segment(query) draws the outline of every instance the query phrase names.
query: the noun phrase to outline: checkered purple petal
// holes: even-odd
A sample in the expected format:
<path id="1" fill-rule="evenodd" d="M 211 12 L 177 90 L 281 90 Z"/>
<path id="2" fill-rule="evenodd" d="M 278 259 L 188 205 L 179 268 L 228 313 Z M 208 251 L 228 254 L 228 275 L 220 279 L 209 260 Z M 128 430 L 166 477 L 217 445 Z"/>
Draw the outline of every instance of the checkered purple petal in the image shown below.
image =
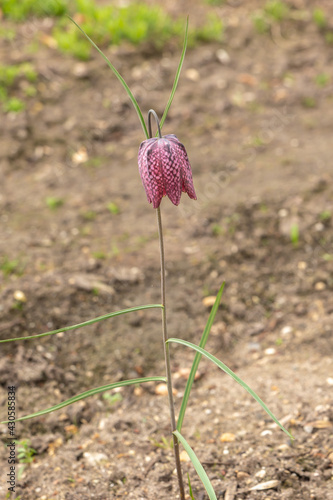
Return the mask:
<path id="1" fill-rule="evenodd" d="M 187 192 L 190 198 L 197 199 L 194 188 L 191 169 L 185 148 L 178 140 L 175 135 L 170 134 L 159 138 L 155 138 L 149 139 L 141 143 L 138 155 L 139 172 L 147 195 L 148 202 L 153 204 L 153 208 L 158 208 L 161 202 L 162 197 L 167 195 L 173 204 L 179 205 L 182 191 Z"/>

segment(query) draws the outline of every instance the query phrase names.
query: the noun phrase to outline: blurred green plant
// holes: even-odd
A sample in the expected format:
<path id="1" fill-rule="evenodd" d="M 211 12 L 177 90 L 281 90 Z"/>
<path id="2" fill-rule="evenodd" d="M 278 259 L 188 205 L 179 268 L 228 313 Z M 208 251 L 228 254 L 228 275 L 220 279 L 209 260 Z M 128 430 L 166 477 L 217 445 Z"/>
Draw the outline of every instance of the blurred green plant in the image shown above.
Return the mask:
<path id="1" fill-rule="evenodd" d="M 44 17 L 62 16 L 67 12 L 68 4 L 67 0 L 45 0 L 41 1 L 35 0 L 1 0 L 0 6 L 4 16 L 17 21 L 22 21 L 31 16 Z"/>
<path id="2" fill-rule="evenodd" d="M 280 0 L 270 0 L 265 4 L 264 11 L 267 15 L 275 21 L 280 22 L 288 17 L 289 11 L 289 6 L 284 2 Z"/>
<path id="3" fill-rule="evenodd" d="M 273 22 L 277 22 L 279 23 L 286 19 L 289 15 L 290 11 L 289 7 L 286 3 L 279 0 L 271 0 L 266 2 L 265 6 L 254 14 L 252 18 L 255 30 L 260 34 L 264 34 L 270 31 Z"/>
<path id="4" fill-rule="evenodd" d="M 107 392 L 102 394 L 102 396 L 104 400 L 108 402 L 109 406 L 112 406 L 118 402 L 121 402 L 123 399 L 122 395 L 118 392 L 113 394 Z"/>
<path id="5" fill-rule="evenodd" d="M 207 17 L 203 26 L 199 27 L 194 30 L 189 32 L 189 45 L 192 46 L 196 45 L 196 43 L 202 41 L 202 42 L 221 41 L 223 36 L 224 28 L 222 20 L 213 13 L 208 13 Z"/>
<path id="6" fill-rule="evenodd" d="M 191 483 L 189 474 L 187 472 L 188 485 L 189 489 L 189 493 L 191 500 L 195 500 L 193 492 Z"/>
<path id="7" fill-rule="evenodd" d="M 310 109 L 315 107 L 316 106 L 316 102 L 315 98 L 314 98 L 310 96 L 305 96 L 307 97 L 303 97 L 302 101 L 302 105 L 306 108 L 310 108 Z"/>
<path id="8" fill-rule="evenodd" d="M 217 223 L 214 223 L 212 226 L 212 233 L 214 236 L 218 236 L 223 233 L 223 229 L 221 225 Z"/>
<path id="9" fill-rule="evenodd" d="M 333 32 L 331 31 L 329 31 L 325 33 L 325 41 L 329 44 L 333 44 Z"/>
<path id="10" fill-rule="evenodd" d="M 20 99 L 16 97 L 6 98 L 3 104 L 3 108 L 4 112 L 8 113 L 9 112 L 18 113 L 24 110 L 26 106 L 24 102 Z"/>
<path id="11" fill-rule="evenodd" d="M 91 46 L 89 42 L 81 37 L 75 26 L 69 23 L 66 14 L 80 20 L 81 25 L 85 32 L 101 46 L 118 45 L 125 41 L 137 46 L 143 43 L 150 45 L 157 50 L 161 50 L 171 39 L 180 38 L 185 20 L 181 18 L 174 19 L 161 7 L 157 5 L 148 5 L 142 2 L 133 2 L 119 6 L 111 3 L 100 4 L 94 0 L 48 0 L 41 1 L 31 0 L 2 0 L 2 11 L 5 17 L 21 22 L 30 16 L 59 17 L 53 30 L 52 35 L 58 48 L 63 52 L 68 53 L 81 60 L 89 59 L 91 51 Z M 223 35 L 223 23 L 215 13 L 209 13 L 207 17 L 198 27 L 191 30 L 188 35 L 188 44 L 192 46 L 199 42 L 205 42 L 221 40 Z"/>
<path id="12" fill-rule="evenodd" d="M 119 7 L 112 5 L 97 6 L 94 0 L 76 0 L 76 12 L 83 16 L 82 28 L 98 45 L 118 45 L 125 40 L 136 46 L 143 43 L 150 45 L 160 51 L 170 39 L 181 36 L 184 19 L 172 19 L 161 7 L 149 5 L 142 3 L 135 3 Z M 68 19 L 62 19 L 53 31 L 53 35 L 62 51 L 68 52 L 81 59 L 88 59 L 91 51 L 91 46 L 88 41 L 82 38 L 74 26 L 68 24 Z M 200 41 L 206 42 L 221 39 L 223 32 L 223 24 L 216 14 L 210 13 L 202 26 L 190 31 L 188 37 L 188 45 L 194 45 Z"/>
<path id="13" fill-rule="evenodd" d="M 92 253 L 93 257 L 96 259 L 102 260 L 106 259 L 107 256 L 105 252 L 101 250 L 97 251 L 96 251 Z"/>
<path id="14" fill-rule="evenodd" d="M 160 441 L 154 439 L 150 439 L 151 442 L 155 447 L 160 448 L 166 450 L 172 450 L 173 448 L 173 439 L 171 438 L 167 439 L 165 436 L 161 436 L 161 437 Z"/>
<path id="15" fill-rule="evenodd" d="M 313 20 L 316 25 L 318 29 L 324 36 L 325 41 L 329 44 L 333 44 L 333 34 L 332 30 L 328 24 L 327 18 L 326 14 L 323 9 L 319 8 L 315 8 L 312 15 Z"/>
<path id="16" fill-rule="evenodd" d="M 0 269 L 2 272 L 4 276 L 15 275 L 19 276 L 23 274 L 24 266 L 21 261 L 17 258 L 13 259 L 9 259 L 8 256 L 4 256 L 0 261 Z"/>
<path id="17" fill-rule="evenodd" d="M 81 214 L 83 219 L 87 221 L 94 221 L 96 219 L 97 215 L 96 211 L 92 210 L 87 210 Z"/>
<path id="18" fill-rule="evenodd" d="M 34 448 L 31 447 L 31 443 L 30 440 L 26 439 L 27 440 L 16 441 L 17 446 L 18 444 L 17 451 L 17 459 L 19 463 L 20 464 L 24 464 L 19 467 L 18 471 L 18 475 L 17 477 L 19 481 L 21 478 L 26 467 L 32 463 L 37 452 Z"/>
<path id="19" fill-rule="evenodd" d="M 30 63 L 23 63 L 16 65 L 0 65 L 0 84 L 2 87 L 9 88 L 13 86 L 17 82 L 18 78 L 22 77 L 31 82 L 35 82 L 37 79 L 37 73 L 32 64 Z"/>
<path id="20" fill-rule="evenodd" d="M 265 34 L 269 31 L 270 25 L 266 17 L 262 11 L 259 11 L 253 15 L 252 19 L 254 27 L 257 33 L 261 34 Z"/>
<path id="21" fill-rule="evenodd" d="M 24 101 L 15 95 L 12 95 L 19 81 L 24 81 L 31 84 L 36 82 L 38 74 L 31 63 L 23 63 L 16 65 L 0 65 L 0 102 L 2 105 L 3 112 L 19 112 L 25 109 L 26 105 Z M 29 87 L 35 89 L 32 84 L 27 86 Z"/>
<path id="22" fill-rule="evenodd" d="M 320 213 L 320 220 L 323 222 L 329 221 L 332 217 L 332 212 L 329 210 L 325 210 Z"/>
<path id="23" fill-rule="evenodd" d="M 315 81 L 318 86 L 323 87 L 330 83 L 330 76 L 326 73 L 320 73 L 322 74 L 318 74 L 315 78 Z"/>
<path id="24" fill-rule="evenodd" d="M 50 210 L 55 210 L 62 206 L 64 204 L 64 200 L 62 198 L 56 197 L 47 197 L 45 201 L 47 206 Z"/>
<path id="25" fill-rule="evenodd" d="M 0 38 L 2 39 L 11 41 L 15 39 L 16 33 L 16 31 L 15 30 L 8 27 L 0 27 Z"/>
<path id="26" fill-rule="evenodd" d="M 225 4 L 226 2 L 226 0 L 205 0 L 205 3 L 209 5 L 215 6 L 219 6 Z"/>
<path id="27" fill-rule="evenodd" d="M 120 213 L 120 209 L 118 205 L 114 202 L 110 202 L 107 204 L 107 208 L 111 214 L 116 215 Z"/>
<path id="28" fill-rule="evenodd" d="M 297 223 L 293 223 L 290 229 L 290 239 L 294 247 L 297 247 L 299 243 L 299 227 Z"/>
<path id="29" fill-rule="evenodd" d="M 325 29 L 327 25 L 327 20 L 325 12 L 320 8 L 316 8 L 313 12 L 313 20 L 319 29 Z"/>

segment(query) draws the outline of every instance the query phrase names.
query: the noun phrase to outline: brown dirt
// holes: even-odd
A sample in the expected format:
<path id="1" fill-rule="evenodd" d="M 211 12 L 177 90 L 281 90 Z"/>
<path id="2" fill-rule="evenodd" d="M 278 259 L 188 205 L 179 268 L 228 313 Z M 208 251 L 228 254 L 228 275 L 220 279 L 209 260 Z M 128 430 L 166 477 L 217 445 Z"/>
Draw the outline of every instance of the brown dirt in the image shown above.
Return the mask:
<path id="1" fill-rule="evenodd" d="M 184 196 L 178 209 L 165 199 L 162 204 L 167 260 L 169 334 L 198 343 L 209 312 L 204 303 L 205 296 L 215 295 L 223 279 L 227 284 L 207 349 L 226 363 L 254 389 L 296 438 L 292 444 L 247 393 L 204 359 L 200 366 L 201 377 L 194 386 L 182 431 L 205 466 L 220 500 L 333 499 L 332 317 L 333 263 L 332 241 L 333 187 L 332 143 L 333 97 L 332 47 L 312 21 L 312 8 L 320 5 L 332 19 L 332 2 L 293 1 L 293 18 L 274 26 L 269 34 L 259 35 L 252 26 L 251 15 L 261 2 L 230 1 L 216 10 L 226 23 L 224 44 L 202 45 L 188 51 L 178 91 L 164 128 L 165 133 L 175 133 L 186 146 L 192 166 L 198 202 Z M 37 96 L 29 99 L 25 113 L 0 115 L 0 171 L 1 259 L 18 260 L 23 271 L 1 276 L 0 330 L 2 338 L 28 335 L 76 323 L 128 306 L 159 302 L 159 257 L 155 215 L 146 200 L 137 169 L 136 154 L 143 136 L 135 114 L 122 88 L 96 53 L 85 65 L 41 44 L 33 54 L 26 48 L 36 32 L 48 32 L 48 23 L 32 21 L 20 27 L 15 41 L 0 41 L 0 53 L 3 63 L 32 62 L 38 70 Z M 17 424 L 17 440 L 29 439 L 37 454 L 25 469 L 15 493 L 25 500 L 78 499 L 178 499 L 172 452 L 167 444 L 170 436 L 166 397 L 156 395 L 154 383 L 121 391 L 119 402 L 97 396 L 50 415 Z M 66 334 L 2 345 L 0 395 L 5 419 L 8 383 L 16 385 L 18 416 L 42 409 L 87 389 L 126 378 L 164 374 L 159 311 L 146 311 Z M 169 47 L 160 55 L 126 46 L 107 52 L 130 85 L 145 113 L 153 107 L 160 116 L 168 97 L 179 58 L 179 49 Z M 174 373 L 190 366 L 194 354 L 177 345 L 171 349 Z M 208 498 L 189 463 L 183 462 L 184 473 L 190 472 L 195 499 Z M 1 448 L 1 499 L 6 497 L 7 448 Z M 185 10 L 195 23 L 201 11 L 213 8 L 191 3 Z M 186 380 L 175 378 L 176 402 L 178 409 Z M 54 211 L 46 207 L 47 197 L 59 197 L 64 203 Z M 314 80 L 325 72 L 331 79 L 323 88 Z M 112 215 L 106 205 L 117 203 L 121 213 Z M 0 426 L 3 444 L 8 444 L 7 426 Z M 20 304 L 13 294 L 23 292 L 27 301 Z M 290 234 L 298 226 L 300 236 L 292 243 Z M 87 154 L 87 162 L 77 162 L 77 152 Z M 252 489 L 271 480 L 269 489 Z M 173 13 L 181 11 L 176 3 L 169 4 Z"/>

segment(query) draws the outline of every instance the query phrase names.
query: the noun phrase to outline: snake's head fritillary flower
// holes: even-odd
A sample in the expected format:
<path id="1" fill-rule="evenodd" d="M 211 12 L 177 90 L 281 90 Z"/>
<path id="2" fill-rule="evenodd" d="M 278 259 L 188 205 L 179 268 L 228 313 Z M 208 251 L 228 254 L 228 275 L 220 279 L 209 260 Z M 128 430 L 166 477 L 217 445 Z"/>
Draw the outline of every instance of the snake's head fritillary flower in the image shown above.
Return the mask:
<path id="1" fill-rule="evenodd" d="M 155 208 L 159 207 L 163 196 L 167 195 L 173 204 L 177 206 L 179 205 L 182 192 L 186 192 L 191 199 L 197 199 L 193 184 L 192 171 L 184 145 L 179 141 L 175 135 L 171 134 L 158 138 L 154 138 L 148 139 L 142 142 L 139 149 L 138 158 L 139 170 L 143 185 L 145 189 L 148 201 Z"/>

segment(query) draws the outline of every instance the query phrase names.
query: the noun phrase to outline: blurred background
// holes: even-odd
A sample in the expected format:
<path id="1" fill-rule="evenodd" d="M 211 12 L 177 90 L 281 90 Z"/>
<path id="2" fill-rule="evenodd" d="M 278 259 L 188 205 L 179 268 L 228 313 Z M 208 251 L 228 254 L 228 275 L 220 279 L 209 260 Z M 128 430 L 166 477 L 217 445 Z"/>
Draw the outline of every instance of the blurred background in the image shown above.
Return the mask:
<path id="1" fill-rule="evenodd" d="M 267 431 L 264 417 L 249 399 L 216 382 L 218 374 L 202 361 L 202 378 L 195 392 L 196 405 L 204 405 L 215 414 L 216 435 L 211 436 L 211 426 L 193 410 L 189 434 L 210 463 L 221 458 L 226 448 L 244 455 L 243 462 L 229 462 L 227 470 L 216 467 L 216 484 L 223 496 L 235 481 L 239 499 L 252 498 L 243 485 L 256 485 L 259 459 L 266 453 L 271 476 L 278 481 L 270 492 L 270 499 L 329 498 L 332 472 L 332 364 L 333 264 L 332 235 L 333 3 L 328 0 L 213 0 L 178 1 L 0 0 L 0 334 L 2 338 L 33 334 L 77 323 L 117 309 L 160 301 L 158 240 L 154 210 L 147 202 L 137 169 L 137 152 L 144 135 L 129 97 L 103 60 L 66 15 L 70 15 L 102 49 L 128 83 L 145 116 L 152 107 L 161 118 L 171 90 L 182 49 L 186 19 L 189 14 L 188 48 L 175 98 L 162 132 L 175 134 L 188 150 L 198 201 L 192 201 L 184 194 L 178 209 L 165 199 L 162 203 L 167 258 L 170 334 L 197 342 L 222 280 L 227 283 L 208 349 L 240 373 L 298 436 L 298 444 L 280 449 L 281 435 L 269 431 L 252 463 L 245 450 L 258 447 L 257 424 L 261 433 Z M 0 362 L 1 394 L 4 401 L 7 382 L 19 385 L 19 409 L 22 414 L 44 408 L 84 390 L 116 380 L 145 375 L 157 375 L 163 358 L 158 310 L 88 327 L 86 330 L 33 342 L 3 344 Z M 86 475 L 80 483 L 82 461 L 76 458 L 78 445 L 107 414 L 120 422 L 124 407 L 132 427 L 137 425 L 137 415 L 152 404 L 164 413 L 164 404 L 152 389 L 126 393 L 112 402 L 101 397 L 60 415 L 54 414 L 19 426 L 21 436 L 32 440 L 38 470 L 28 466 L 23 474 L 24 498 L 36 500 L 36 487 L 41 484 L 40 497 L 64 498 L 68 491 L 91 498 L 95 487 L 88 479 L 99 474 L 87 458 L 84 464 Z M 136 480 L 122 448 L 127 427 L 120 424 L 118 437 L 103 436 L 108 448 L 110 484 L 99 498 L 124 498 L 125 482 L 111 474 L 118 461 L 127 479 L 129 498 L 170 498 L 169 481 L 147 493 L 145 479 Z M 164 420 L 152 431 L 149 410 L 135 464 L 146 455 L 166 452 L 149 444 L 149 435 L 163 429 Z M 190 366 L 192 354 L 175 348 L 173 370 Z M 75 487 L 62 482 L 65 456 L 78 467 L 72 470 Z M 219 435 L 226 426 L 235 436 L 235 443 L 222 444 Z M 51 453 L 60 471 L 50 481 L 47 460 Z M 183 380 L 180 374 L 175 385 L 181 397 Z M 151 472 L 158 483 L 161 465 Z M 204 442 L 195 441 L 198 426 Z M 255 498 L 268 498 L 263 490 Z M 248 476 L 236 476 L 239 469 Z"/>

